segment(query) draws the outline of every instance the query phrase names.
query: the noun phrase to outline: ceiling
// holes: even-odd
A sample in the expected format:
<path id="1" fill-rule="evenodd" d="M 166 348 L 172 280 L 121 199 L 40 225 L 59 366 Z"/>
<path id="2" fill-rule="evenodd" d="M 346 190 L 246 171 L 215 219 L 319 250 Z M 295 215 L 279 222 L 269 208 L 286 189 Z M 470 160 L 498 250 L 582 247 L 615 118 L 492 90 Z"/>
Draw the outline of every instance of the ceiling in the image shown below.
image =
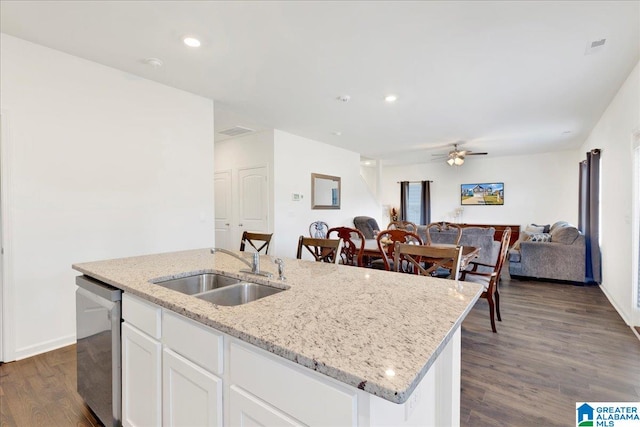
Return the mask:
<path id="1" fill-rule="evenodd" d="M 489 152 L 489 156 L 526 154 L 579 148 L 640 57 L 640 1 L 455 2 L 381 2 L 117 1 L 1 1 L 0 6 L 0 28 L 2 32 L 216 100 L 216 131 L 239 125 L 256 130 L 274 128 L 358 152 L 367 157 L 390 163 L 429 162 L 432 153 L 448 151 L 453 143 L 462 141 L 463 148 Z M 201 39 L 202 47 L 189 49 L 181 41 L 188 34 Z M 607 40 L 597 53 L 585 54 L 592 41 Z M 163 66 L 155 69 L 143 61 L 151 56 L 162 60 Z M 399 96 L 394 104 L 384 102 L 387 93 Z M 350 96 L 349 103 L 336 99 L 344 94 Z"/>

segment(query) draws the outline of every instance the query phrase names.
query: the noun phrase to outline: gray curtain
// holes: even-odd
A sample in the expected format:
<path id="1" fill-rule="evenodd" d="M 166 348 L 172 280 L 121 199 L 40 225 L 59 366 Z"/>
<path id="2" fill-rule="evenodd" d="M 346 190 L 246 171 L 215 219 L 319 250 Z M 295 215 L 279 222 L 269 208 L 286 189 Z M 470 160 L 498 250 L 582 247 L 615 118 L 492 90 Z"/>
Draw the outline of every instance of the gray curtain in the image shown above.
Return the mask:
<path id="1" fill-rule="evenodd" d="M 601 150 L 595 149 L 587 153 L 587 158 L 580 163 L 579 190 L 579 229 L 585 235 L 586 251 L 586 267 L 585 276 L 587 282 L 601 283 L 601 255 L 599 245 L 599 200 L 600 188 L 599 184 L 600 178 L 600 158 Z"/>
<path id="2" fill-rule="evenodd" d="M 409 181 L 401 181 L 400 184 L 400 215 L 399 219 L 405 221 L 407 220 L 408 203 L 409 187 Z"/>
<path id="3" fill-rule="evenodd" d="M 431 215 L 430 208 L 430 181 L 421 181 L 421 204 L 420 223 L 424 225 L 428 225 L 431 221 L 430 216 Z"/>

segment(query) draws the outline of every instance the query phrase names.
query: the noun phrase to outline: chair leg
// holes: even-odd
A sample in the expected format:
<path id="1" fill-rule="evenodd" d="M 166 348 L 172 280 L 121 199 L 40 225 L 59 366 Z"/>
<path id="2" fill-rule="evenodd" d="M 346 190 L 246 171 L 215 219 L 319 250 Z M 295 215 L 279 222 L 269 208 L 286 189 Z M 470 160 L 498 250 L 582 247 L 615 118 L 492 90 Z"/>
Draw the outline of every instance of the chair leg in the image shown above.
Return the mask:
<path id="1" fill-rule="evenodd" d="M 501 321 L 500 307 L 499 300 L 499 293 L 497 288 L 496 286 L 495 295 L 495 300 L 496 312 L 498 321 Z"/>
<path id="2" fill-rule="evenodd" d="M 490 319 L 493 333 L 497 333 L 497 332 L 495 324 L 494 303 L 493 298 L 491 294 L 487 294 L 487 300 L 489 305 L 490 315 Z"/>

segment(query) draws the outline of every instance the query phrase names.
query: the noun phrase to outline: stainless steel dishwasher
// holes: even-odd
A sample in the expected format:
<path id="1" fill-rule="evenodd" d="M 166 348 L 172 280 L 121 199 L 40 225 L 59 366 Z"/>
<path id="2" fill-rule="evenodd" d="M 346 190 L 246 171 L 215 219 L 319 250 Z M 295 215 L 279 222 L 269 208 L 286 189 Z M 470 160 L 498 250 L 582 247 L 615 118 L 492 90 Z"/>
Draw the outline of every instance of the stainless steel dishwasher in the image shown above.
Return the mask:
<path id="1" fill-rule="evenodd" d="M 86 276 L 78 276 L 75 281 L 78 286 L 76 294 L 77 366 L 77 389 L 79 394 L 104 426 L 121 426 L 121 299 L 122 291 Z"/>

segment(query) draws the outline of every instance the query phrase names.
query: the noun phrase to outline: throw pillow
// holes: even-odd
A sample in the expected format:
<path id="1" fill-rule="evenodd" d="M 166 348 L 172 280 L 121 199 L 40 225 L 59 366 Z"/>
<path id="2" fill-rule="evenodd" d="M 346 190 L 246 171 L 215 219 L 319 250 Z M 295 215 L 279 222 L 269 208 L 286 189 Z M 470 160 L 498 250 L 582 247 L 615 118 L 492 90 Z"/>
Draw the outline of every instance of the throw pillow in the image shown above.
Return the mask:
<path id="1" fill-rule="evenodd" d="M 543 233 L 544 231 L 544 226 L 537 226 L 534 224 L 530 224 L 526 226 L 525 230 L 526 232 L 535 233 Z"/>
<path id="2" fill-rule="evenodd" d="M 531 223 L 533 224 L 530 224 L 536 227 L 543 227 L 543 229 L 542 233 L 549 233 L 550 231 L 551 226 L 550 224 L 540 225 Z"/>
<path id="3" fill-rule="evenodd" d="M 520 236 L 518 240 L 513 246 L 513 249 L 518 250 L 520 250 L 520 246 L 521 242 L 524 242 L 529 240 L 532 234 L 532 233 L 525 231 L 521 233 L 520 232 Z"/>
<path id="4" fill-rule="evenodd" d="M 536 233 L 532 234 L 529 240 L 535 242 L 550 242 L 551 240 L 551 235 L 548 233 Z"/>

